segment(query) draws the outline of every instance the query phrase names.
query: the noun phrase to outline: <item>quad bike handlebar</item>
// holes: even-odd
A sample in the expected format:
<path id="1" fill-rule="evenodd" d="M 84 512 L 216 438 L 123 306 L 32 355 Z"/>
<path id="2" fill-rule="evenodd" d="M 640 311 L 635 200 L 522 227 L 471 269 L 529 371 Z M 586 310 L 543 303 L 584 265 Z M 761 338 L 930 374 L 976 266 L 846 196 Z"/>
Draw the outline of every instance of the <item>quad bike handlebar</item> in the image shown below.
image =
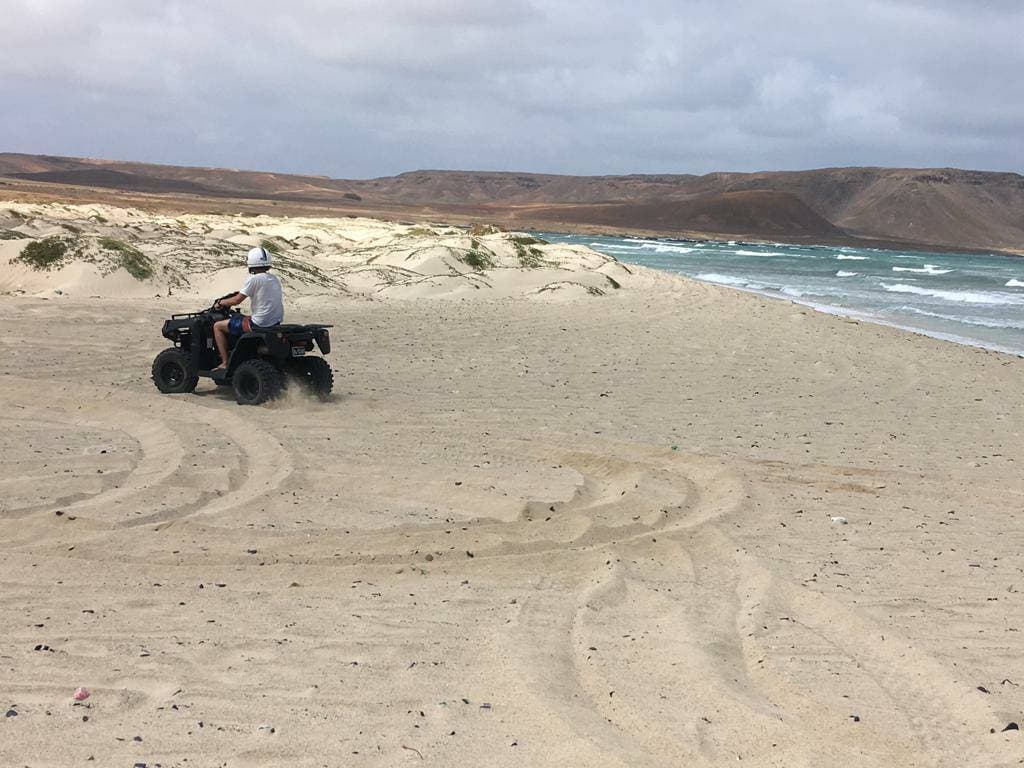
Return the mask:
<path id="1" fill-rule="evenodd" d="M 220 297 L 214 300 L 211 306 L 211 310 L 221 310 L 225 309 L 220 306 L 220 302 L 227 299 L 232 298 L 238 294 L 238 290 L 230 293 Z M 238 311 L 232 309 L 228 311 Z"/>

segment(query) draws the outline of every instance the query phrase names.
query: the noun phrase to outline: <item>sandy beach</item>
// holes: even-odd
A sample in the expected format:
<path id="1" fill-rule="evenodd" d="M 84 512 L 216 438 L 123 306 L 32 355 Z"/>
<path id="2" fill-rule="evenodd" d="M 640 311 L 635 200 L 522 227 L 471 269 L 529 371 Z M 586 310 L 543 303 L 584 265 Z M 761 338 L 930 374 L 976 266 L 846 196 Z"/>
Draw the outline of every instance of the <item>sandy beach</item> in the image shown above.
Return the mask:
<path id="1" fill-rule="evenodd" d="M 244 236 L 216 217 L 146 218 L 132 231 L 110 211 L 21 209 L 0 228 L 41 238 L 99 216 L 81 238 L 119 235 L 151 260 L 157 277 L 139 282 L 87 243 L 85 258 L 48 273 L 11 265 L 24 241 L 0 240 L 0 420 L 0 714 L 0 765 L 199 766 L 1012 766 L 1024 760 L 1019 724 L 1024 716 L 1023 360 L 821 314 L 799 306 L 621 265 L 585 250 L 543 245 L 525 258 L 510 236 L 355 222 L 316 225 L 251 221 Z M 238 253 L 271 236 L 296 264 L 286 279 L 291 317 L 333 324 L 335 395 L 324 404 L 293 394 L 268 406 L 246 408 L 207 381 L 193 395 L 161 396 L 148 377 L 164 318 L 236 287 Z M 174 271 L 175 259 L 203 243 L 204 272 Z M 482 270 L 466 264 L 475 238 L 492 254 Z"/>

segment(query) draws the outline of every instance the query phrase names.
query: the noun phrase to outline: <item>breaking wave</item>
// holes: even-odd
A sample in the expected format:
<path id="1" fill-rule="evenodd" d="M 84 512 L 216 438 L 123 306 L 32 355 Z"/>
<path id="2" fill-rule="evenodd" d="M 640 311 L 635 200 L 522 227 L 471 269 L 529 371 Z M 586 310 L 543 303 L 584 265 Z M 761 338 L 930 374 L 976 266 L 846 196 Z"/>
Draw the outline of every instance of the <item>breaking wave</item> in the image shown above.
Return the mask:
<path id="1" fill-rule="evenodd" d="M 715 273 L 703 273 L 695 275 L 695 279 L 725 285 L 740 287 L 751 287 L 752 283 L 743 278 Z"/>
<path id="2" fill-rule="evenodd" d="M 692 252 L 697 249 L 688 247 L 649 243 L 646 243 L 640 246 L 644 249 L 651 250 L 657 253 L 675 253 L 686 254 Z"/>
<path id="3" fill-rule="evenodd" d="M 638 250 L 636 246 L 631 246 L 612 244 L 592 242 L 588 246 L 592 248 L 630 251 L 634 251 Z"/>
<path id="4" fill-rule="evenodd" d="M 675 253 L 686 254 L 697 250 L 697 248 L 671 244 L 667 243 L 636 238 L 623 238 L 623 241 L 634 245 L 622 245 L 603 243 L 591 243 L 590 246 L 600 249 L 607 248 L 615 250 L 634 251 L 641 249 L 652 251 L 656 253 Z"/>
<path id="5" fill-rule="evenodd" d="M 887 291 L 895 293 L 904 293 L 931 297 L 953 302 L 999 305 L 1014 304 L 1020 303 L 1018 297 L 1006 294 L 987 292 L 930 289 L 906 284 L 889 284 L 881 283 L 882 287 Z"/>
<path id="6" fill-rule="evenodd" d="M 940 275 L 947 274 L 954 271 L 953 269 L 944 269 L 934 266 L 936 265 L 925 264 L 922 268 L 900 267 L 896 266 L 892 267 L 892 272 L 903 272 L 933 275 Z"/>

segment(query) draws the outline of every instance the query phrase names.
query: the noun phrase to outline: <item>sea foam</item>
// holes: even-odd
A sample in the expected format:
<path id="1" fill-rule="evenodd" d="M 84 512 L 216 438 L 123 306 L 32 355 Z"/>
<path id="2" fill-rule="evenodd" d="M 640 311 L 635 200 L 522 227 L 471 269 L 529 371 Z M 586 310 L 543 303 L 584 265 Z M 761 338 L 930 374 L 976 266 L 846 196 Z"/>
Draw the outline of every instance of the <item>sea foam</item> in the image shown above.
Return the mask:
<path id="1" fill-rule="evenodd" d="M 836 256 L 836 260 L 858 260 L 856 261 L 865 260 L 869 260 L 869 257 L 864 256 L 852 255 L 846 255 L 845 254 Z"/>
<path id="2" fill-rule="evenodd" d="M 901 284 L 889 284 L 881 283 L 882 287 L 888 292 L 912 294 L 931 297 L 953 302 L 1000 305 L 1020 303 L 1019 298 L 1008 294 L 985 292 L 930 289 L 911 285 Z"/>
<path id="3" fill-rule="evenodd" d="M 903 272 L 933 275 L 943 275 L 955 271 L 952 269 L 944 269 L 934 266 L 936 265 L 925 264 L 922 268 L 900 267 L 896 266 L 892 267 L 892 272 Z"/>
<path id="4" fill-rule="evenodd" d="M 639 249 L 635 246 L 631 246 L 612 244 L 592 242 L 589 247 L 601 249 L 601 248 L 617 250 L 634 251 Z"/>
<path id="5" fill-rule="evenodd" d="M 1024 282 L 1016 279 L 1011 279 L 1005 283 L 1005 287 L 1024 287 Z"/>
<path id="6" fill-rule="evenodd" d="M 715 273 L 702 273 L 696 275 L 694 279 L 726 285 L 740 287 L 747 287 L 751 285 L 750 281 L 743 278 Z"/>
<path id="7" fill-rule="evenodd" d="M 628 250 L 635 251 L 639 248 L 640 249 L 650 250 L 656 253 L 677 253 L 684 254 L 693 252 L 697 248 L 669 244 L 667 243 L 636 238 L 623 238 L 624 242 L 636 244 L 629 246 L 600 243 L 592 243 L 591 247 L 608 248 L 619 250 Z"/>
<path id="8" fill-rule="evenodd" d="M 851 277 L 856 276 L 860 273 L 841 270 L 836 272 L 836 277 Z"/>
<path id="9" fill-rule="evenodd" d="M 687 247 L 661 244 L 651 243 L 646 243 L 640 246 L 644 249 L 651 250 L 657 253 L 673 253 L 686 254 L 692 252 L 697 249 Z"/>

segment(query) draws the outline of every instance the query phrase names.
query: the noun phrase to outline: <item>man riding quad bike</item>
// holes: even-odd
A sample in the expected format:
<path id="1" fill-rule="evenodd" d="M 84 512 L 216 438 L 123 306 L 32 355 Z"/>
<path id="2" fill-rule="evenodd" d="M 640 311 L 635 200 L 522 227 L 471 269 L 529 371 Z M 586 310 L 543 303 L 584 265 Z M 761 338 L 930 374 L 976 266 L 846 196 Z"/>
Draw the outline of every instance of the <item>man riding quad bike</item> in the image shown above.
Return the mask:
<path id="1" fill-rule="evenodd" d="M 248 255 L 251 276 L 241 291 L 217 299 L 210 308 L 191 313 L 175 314 L 163 324 L 162 335 L 176 345 L 158 354 L 152 365 L 152 377 L 158 389 L 165 393 L 193 392 L 200 377 L 212 378 L 218 385 L 232 386 L 239 404 L 256 405 L 277 397 L 291 377 L 323 400 L 330 395 L 333 385 L 333 372 L 323 357 L 307 356 L 316 346 L 324 356 L 330 352 L 329 325 L 284 324 L 279 281 L 275 277 L 265 274 L 270 264 L 270 255 L 264 248 L 254 248 Z M 253 304 L 253 318 L 246 317 L 232 307 L 250 297 Z"/>

